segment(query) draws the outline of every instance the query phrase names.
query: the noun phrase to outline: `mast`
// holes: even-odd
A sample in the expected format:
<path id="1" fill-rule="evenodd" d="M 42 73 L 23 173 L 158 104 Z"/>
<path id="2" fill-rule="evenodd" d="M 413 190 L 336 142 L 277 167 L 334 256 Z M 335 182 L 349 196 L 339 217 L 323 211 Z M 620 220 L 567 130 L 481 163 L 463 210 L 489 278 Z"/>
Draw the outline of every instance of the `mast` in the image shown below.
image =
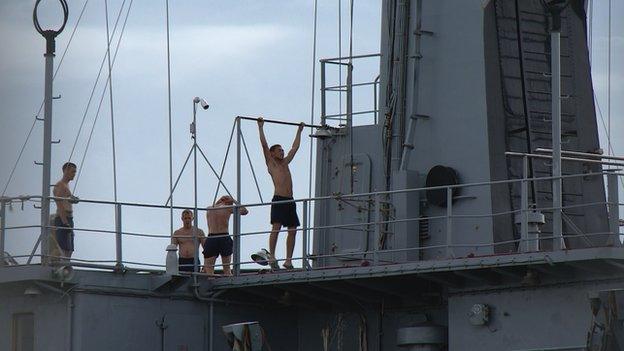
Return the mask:
<path id="1" fill-rule="evenodd" d="M 42 170 L 41 215 L 41 231 L 39 241 L 45 238 L 47 234 L 50 211 L 50 204 L 51 168 L 52 124 L 53 75 L 55 51 L 55 38 L 63 31 L 68 19 L 68 6 L 66 0 L 59 0 L 63 10 L 63 22 L 61 26 L 58 30 L 43 30 L 40 25 L 38 19 L 37 10 L 41 0 L 37 0 L 33 12 L 33 22 L 36 29 L 46 40 L 45 65 L 44 111 L 43 156 Z"/>

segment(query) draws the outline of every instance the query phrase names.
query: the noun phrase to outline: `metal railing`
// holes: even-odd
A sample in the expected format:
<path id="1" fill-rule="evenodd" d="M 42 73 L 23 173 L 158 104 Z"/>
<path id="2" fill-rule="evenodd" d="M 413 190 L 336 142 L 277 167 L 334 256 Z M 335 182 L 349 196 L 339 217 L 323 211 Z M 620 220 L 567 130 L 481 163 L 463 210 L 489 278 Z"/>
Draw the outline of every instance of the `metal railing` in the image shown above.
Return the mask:
<path id="1" fill-rule="evenodd" d="M 366 54 L 360 55 L 321 59 L 320 62 L 321 88 L 321 124 L 326 125 L 328 120 L 337 120 L 342 124 L 343 120 L 348 128 L 353 125 L 352 116 L 363 115 L 373 115 L 374 123 L 377 125 L 379 108 L 378 107 L 378 97 L 379 75 L 372 79 L 374 80 L 355 83 L 353 81 L 353 70 L 354 66 L 353 61 L 378 57 L 382 54 Z M 373 105 L 372 109 L 357 111 L 353 111 L 353 92 L 355 88 L 367 87 L 368 86 L 373 86 Z M 339 112 L 327 114 L 327 92 L 338 92 L 338 94 L 346 93 L 346 101 L 345 112 L 342 112 L 342 102 L 339 103 Z M 336 85 L 327 85 L 327 65 L 336 65 L 340 71 L 345 66 L 347 71 L 345 85 L 340 82 Z"/>
<path id="2" fill-rule="evenodd" d="M 232 263 L 235 275 L 241 274 L 241 266 L 256 263 L 249 260 L 245 261 L 240 258 L 241 241 L 256 236 L 270 234 L 270 230 L 242 232 L 240 207 L 244 206 L 252 213 L 255 208 L 266 207 L 272 204 L 293 202 L 300 205 L 303 211 L 302 224 L 296 231 L 302 235 L 301 255 L 291 259 L 301 262 L 301 269 L 308 270 L 328 267 L 309 263 L 314 260 L 342 257 L 348 254 L 324 252 L 310 253 L 309 241 L 312 235 L 324 236 L 324 230 L 331 229 L 335 233 L 343 235 L 350 229 L 363 232 L 372 231 L 374 236 L 374 246 L 347 255 L 358 255 L 363 260 L 372 259 L 372 265 L 386 264 L 391 262 L 382 258 L 381 254 L 404 252 L 422 252 L 428 250 L 442 250 L 446 253 L 443 259 L 452 259 L 456 257 L 454 250 L 461 248 L 480 248 L 506 244 L 517 245 L 517 253 L 540 251 L 539 242 L 563 239 L 556 236 L 534 235 L 537 222 L 531 219 L 531 213 L 569 210 L 581 208 L 602 207 L 608 211 L 608 232 L 578 233 L 564 233 L 564 239 L 580 238 L 586 241 L 597 236 L 611 239 L 605 246 L 619 244 L 621 235 L 619 210 L 624 204 L 619 201 L 619 180 L 624 174 L 616 171 L 608 171 L 560 176 L 561 181 L 582 177 L 605 177 L 607 185 L 607 201 L 569 205 L 558 208 L 554 206 L 542 207 L 530 206 L 528 199 L 528 187 L 531 182 L 552 182 L 556 177 L 527 178 L 526 166 L 524 177 L 519 179 L 430 187 L 306 198 L 268 203 L 254 203 L 229 206 L 233 211 L 234 223 L 238 223 L 233 232 L 234 247 L 239 251 Z M 117 271 L 126 269 L 128 265 L 135 265 L 134 269 L 145 271 L 152 271 L 164 268 L 164 265 L 124 260 L 123 243 L 124 237 L 153 238 L 170 241 L 171 233 L 151 233 L 124 231 L 123 214 L 125 208 L 149 208 L 169 211 L 171 206 L 126 202 L 119 202 L 82 199 L 81 204 L 93 204 L 114 206 L 114 230 L 75 227 L 74 233 L 99 233 L 115 236 L 115 258 L 106 260 L 70 259 L 72 265 L 90 268 L 109 269 Z M 458 206 L 452 203 L 463 197 L 455 195 L 457 189 L 463 189 L 504 185 L 518 184 L 521 186 L 521 207 L 500 212 L 480 213 L 463 213 L 454 209 Z M 520 218 L 520 237 L 509 240 L 483 243 L 457 242 L 456 221 L 478 218 L 489 218 L 512 215 Z M 422 221 L 439 221 L 445 223 L 445 231 L 440 244 L 389 249 L 378 246 L 384 225 L 397 225 L 410 222 L 420 223 Z M 383 202 L 393 195 L 431 191 L 445 191 L 447 207 L 435 215 L 399 218 L 384 218 L 384 209 Z M 364 204 L 362 208 L 372 214 L 369 220 L 351 223 L 311 225 L 307 209 L 315 202 L 331 201 L 342 202 L 357 200 Z M 5 241 L 7 233 L 13 230 L 35 228 L 41 229 L 41 225 L 30 225 L 8 226 L 6 221 L 7 215 L 7 205 L 13 202 L 41 201 L 40 195 L 31 197 L 0 198 L 0 266 L 5 265 Z M 63 256 L 53 256 L 43 250 L 41 254 L 36 254 L 12 256 L 14 260 L 27 258 L 29 264 L 33 257 L 62 260 Z M 49 224 L 44 228 L 47 232 L 58 227 Z M 189 207 L 174 206 L 175 210 L 183 210 Z M 65 200 L 61 198 L 49 197 L 50 200 Z M 523 155 L 526 165 L 529 155 Z M 200 209 L 202 213 L 211 209 Z"/>

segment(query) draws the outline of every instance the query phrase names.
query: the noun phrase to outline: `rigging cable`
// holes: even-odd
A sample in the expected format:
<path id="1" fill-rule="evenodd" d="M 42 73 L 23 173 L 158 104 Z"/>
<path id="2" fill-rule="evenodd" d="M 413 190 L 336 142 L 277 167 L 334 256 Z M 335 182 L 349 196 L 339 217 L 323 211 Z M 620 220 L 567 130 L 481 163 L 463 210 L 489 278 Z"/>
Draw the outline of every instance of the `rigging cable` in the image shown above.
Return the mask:
<path id="1" fill-rule="evenodd" d="M 99 70 L 94 83 L 88 100 L 87 105 L 83 114 L 81 122 L 68 159 L 68 163 L 72 160 L 79 138 L 86 120 L 87 114 L 89 109 L 98 83 L 107 57 L 107 53 L 105 52 L 100 65 Z M 126 0 L 124 0 L 120 8 L 112 33 L 113 38 L 118 28 L 118 24 L 121 17 Z"/>
<path id="2" fill-rule="evenodd" d="M 608 11 L 608 53 L 607 76 L 607 115 L 608 125 L 607 138 L 610 143 L 611 137 L 611 67 L 612 35 L 612 0 L 609 0 L 608 5 L 609 6 Z M 610 150 L 609 150 L 607 155 L 611 155 Z"/>
<path id="3" fill-rule="evenodd" d="M 109 28 L 108 5 L 108 0 L 105 0 L 106 31 L 107 37 L 107 50 L 108 72 L 108 81 L 110 104 L 111 130 L 112 151 L 113 171 L 113 179 L 114 201 L 117 202 L 117 184 L 116 161 L 115 134 L 114 114 L 113 95 L 113 88 L 112 71 L 110 55 L 110 37 Z"/>
<path id="4" fill-rule="evenodd" d="M 338 115 L 339 124 L 342 124 L 342 89 L 343 91 L 342 84 L 342 15 L 341 11 L 342 5 L 341 7 L 342 0 L 338 0 L 338 52 L 339 62 L 338 66 L 339 80 L 339 117 Z"/>
<path id="5" fill-rule="evenodd" d="M 347 103 L 350 105 L 347 108 L 347 115 L 349 128 L 350 156 L 350 189 L 352 194 L 354 191 L 354 169 L 353 146 L 353 115 L 352 111 L 353 97 L 353 88 L 352 84 L 353 76 L 352 78 L 353 70 L 353 10 L 354 0 L 350 0 L 350 11 L 349 46 L 349 59 L 347 69 L 348 69 L 347 86 L 348 84 L 347 90 L 349 95 Z"/>
<path id="6" fill-rule="evenodd" d="M 37 121 L 37 119 L 44 105 L 44 101 L 42 101 L 31 126 L 24 142 L 21 148 L 17 158 L 13 166 L 8 179 L 3 190 L 2 195 L 3 197 L 5 195 L 9 185 L 12 180 L 15 171 L 31 136 Z M 73 28 L 67 44 L 65 47 L 55 71 L 53 75 L 53 80 L 55 79 L 61 67 L 77 29 L 80 22 L 82 18 L 89 0 L 86 0 L 84 3 L 79 16 Z"/>
<path id="7" fill-rule="evenodd" d="M 85 151 L 79 164 L 78 173 L 74 182 L 74 188 L 72 193 L 76 193 L 78 182 L 82 173 L 84 161 L 88 152 L 89 148 L 92 138 L 95 126 L 99 116 L 99 114 L 106 91 L 106 86 L 110 80 L 107 78 L 104 89 L 100 97 L 100 101 L 96 113 L 90 132 L 85 149 Z M 130 0 L 129 4 L 118 40 L 112 62 L 112 67 L 114 65 L 123 35 L 124 34 L 128 18 L 133 4 L 133 0 Z"/>
<path id="8" fill-rule="evenodd" d="M 311 96 L 310 119 L 310 125 L 314 125 L 315 99 L 315 79 L 316 69 L 315 71 L 316 63 L 317 35 L 318 0 L 314 0 L 314 8 L 313 31 L 313 39 L 312 62 Z M 312 198 L 312 190 L 313 168 L 313 150 L 314 140 L 312 137 L 310 140 L 309 153 L 309 161 L 308 198 Z M 311 205 L 308 208 L 307 218 L 310 218 L 311 212 Z M 310 127 L 310 132 L 312 135 L 314 131 L 313 127 Z"/>
<path id="9" fill-rule="evenodd" d="M 165 0 L 166 10 L 166 35 L 167 57 L 167 81 L 168 103 L 168 120 L 169 164 L 169 184 L 170 206 L 170 230 L 173 234 L 173 176 L 172 131 L 172 115 L 171 92 L 171 72 L 170 49 L 170 34 L 169 11 L 169 0 Z"/>
<path id="10" fill-rule="evenodd" d="M 591 62 L 593 62 L 593 49 L 592 51 L 593 43 L 593 15 L 594 11 L 593 4 L 593 0 L 589 0 L 588 3 L 588 12 L 589 10 L 588 19 L 588 46 L 589 52 L 590 66 L 591 68 Z"/>

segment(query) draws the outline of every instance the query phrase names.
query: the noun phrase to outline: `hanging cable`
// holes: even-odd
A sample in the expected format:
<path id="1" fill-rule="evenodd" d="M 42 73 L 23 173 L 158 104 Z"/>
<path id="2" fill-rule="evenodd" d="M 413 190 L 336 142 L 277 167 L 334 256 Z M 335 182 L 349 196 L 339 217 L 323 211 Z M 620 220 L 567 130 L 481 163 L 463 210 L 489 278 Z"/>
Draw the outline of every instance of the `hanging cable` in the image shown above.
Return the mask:
<path id="1" fill-rule="evenodd" d="M 317 26 L 318 0 L 314 0 L 314 8 L 313 31 L 313 39 L 312 62 L 311 87 L 311 96 L 310 119 L 310 125 L 314 125 L 315 99 L 315 76 L 317 40 Z M 313 150 L 314 140 L 310 138 L 309 155 L 308 198 L 312 198 L 312 190 L 313 168 Z M 311 205 L 308 208 L 308 217 L 306 218 L 311 218 Z M 310 127 L 310 133 L 313 135 L 314 131 L 313 127 Z"/>
<path id="2" fill-rule="evenodd" d="M 42 110 L 44 105 L 44 101 L 42 101 L 37 112 L 24 142 L 21 148 L 17 158 L 13 166 L 6 183 L 1 196 L 4 196 L 13 177 L 20 160 L 27 145 L 34 129 L 36 125 L 37 119 Z M 64 49 L 63 53 L 56 68 L 53 76 L 53 80 L 55 79 L 61 67 L 77 29 L 80 23 L 84 13 L 89 0 L 86 0 L 83 5 L 82 9 L 78 18 L 73 28 L 67 44 Z"/>
<path id="3" fill-rule="evenodd" d="M 89 147 L 92 140 L 93 133 L 98 119 L 104 97 L 105 97 L 106 90 L 109 80 L 107 79 L 102 92 L 99 103 L 96 113 L 89 135 L 85 149 L 84 153 L 79 164 L 78 173 L 75 179 L 74 183 L 74 187 L 72 193 L 76 193 L 78 182 L 82 173 L 84 162 L 86 157 L 88 153 Z M 125 16 L 124 22 L 117 42 L 115 52 L 113 56 L 112 65 L 113 67 L 115 62 L 122 38 L 125 31 L 126 26 L 132 6 L 134 0 L 130 0 L 129 6 Z"/>
<path id="4" fill-rule="evenodd" d="M 101 63 L 94 83 L 88 100 L 87 105 L 83 114 L 81 122 L 69 155 L 68 162 L 70 162 L 73 156 L 87 116 L 97 85 L 101 76 L 102 71 L 107 57 L 107 53 L 105 52 L 101 61 Z M 111 40 L 114 37 L 117 30 L 119 21 L 123 12 L 126 0 L 124 0 L 117 15 L 116 21 L 112 31 Z"/>
<path id="5" fill-rule="evenodd" d="M 172 234 L 174 229 L 173 218 L 173 165 L 172 142 L 172 114 L 171 91 L 171 71 L 170 48 L 170 34 L 169 11 L 169 0 L 166 0 L 166 30 L 167 64 L 167 81 L 168 103 L 168 120 L 169 164 L 169 183 L 170 205 L 170 230 Z"/>
<path id="6" fill-rule="evenodd" d="M 107 37 L 107 50 L 108 72 L 108 80 L 109 94 L 110 106 L 111 128 L 112 153 L 113 169 L 113 183 L 114 201 L 117 202 L 117 184 L 116 161 L 115 134 L 114 115 L 113 92 L 112 68 L 111 64 L 110 53 L 110 36 L 109 29 L 108 6 L 108 0 L 105 0 L 106 31 Z"/>

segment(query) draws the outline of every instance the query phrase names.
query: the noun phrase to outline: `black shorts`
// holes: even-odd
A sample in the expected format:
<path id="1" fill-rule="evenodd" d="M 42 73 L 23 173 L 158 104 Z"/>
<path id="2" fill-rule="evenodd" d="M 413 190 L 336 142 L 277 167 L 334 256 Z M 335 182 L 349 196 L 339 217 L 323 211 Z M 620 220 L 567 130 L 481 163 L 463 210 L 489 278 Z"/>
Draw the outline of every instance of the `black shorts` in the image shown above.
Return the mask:
<path id="1" fill-rule="evenodd" d="M 55 231 L 55 238 L 59 246 L 62 250 L 67 251 L 74 252 L 74 234 L 73 229 L 74 225 L 72 216 L 67 218 L 69 224 L 64 224 L 59 216 L 55 216 L 54 226 L 57 227 Z"/>
<path id="2" fill-rule="evenodd" d="M 179 267 L 179 271 L 184 272 L 192 272 L 194 271 L 194 267 L 193 258 L 189 258 L 179 257 L 178 259 Z M 201 265 L 199 259 L 197 259 L 197 264 L 198 268 L 202 266 Z"/>
<path id="3" fill-rule="evenodd" d="M 271 204 L 271 224 L 279 223 L 283 227 L 296 227 L 300 226 L 299 218 L 298 217 L 295 202 L 291 202 L 287 203 Z M 277 195 L 273 195 L 272 202 L 278 201 L 293 200 L 293 197 L 285 197 Z"/>
<path id="4" fill-rule="evenodd" d="M 233 251 L 233 241 L 229 235 L 229 233 L 210 233 L 206 238 L 204 246 L 203 254 L 205 258 L 214 257 L 220 256 L 225 257 L 232 255 Z"/>

